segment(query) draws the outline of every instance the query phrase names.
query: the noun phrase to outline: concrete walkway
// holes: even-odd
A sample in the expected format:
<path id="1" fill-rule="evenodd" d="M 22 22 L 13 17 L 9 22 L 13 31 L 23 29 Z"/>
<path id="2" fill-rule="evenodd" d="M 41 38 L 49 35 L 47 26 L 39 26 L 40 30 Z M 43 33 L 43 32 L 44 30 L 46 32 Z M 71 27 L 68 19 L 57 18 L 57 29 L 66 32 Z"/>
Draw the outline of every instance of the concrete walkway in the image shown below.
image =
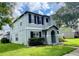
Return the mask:
<path id="1" fill-rule="evenodd" d="M 64 55 L 65 56 L 79 56 L 79 46 L 77 49 L 73 51 L 68 54 Z"/>

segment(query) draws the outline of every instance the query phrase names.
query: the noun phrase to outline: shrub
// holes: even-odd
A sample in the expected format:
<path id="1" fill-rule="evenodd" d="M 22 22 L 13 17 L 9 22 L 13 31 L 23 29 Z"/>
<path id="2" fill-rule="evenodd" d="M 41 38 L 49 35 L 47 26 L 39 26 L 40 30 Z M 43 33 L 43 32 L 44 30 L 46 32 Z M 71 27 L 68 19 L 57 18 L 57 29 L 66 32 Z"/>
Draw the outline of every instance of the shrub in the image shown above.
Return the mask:
<path id="1" fill-rule="evenodd" d="M 30 38 L 28 44 L 29 42 L 30 47 L 31 46 L 43 45 L 44 44 L 44 40 L 46 39 L 42 38 Z"/>
<path id="2" fill-rule="evenodd" d="M 63 38 L 59 38 L 59 42 L 64 42 L 67 41 Z"/>
<path id="3" fill-rule="evenodd" d="M 1 41 L 1 43 L 10 43 L 10 40 L 6 38 L 2 38 Z"/>

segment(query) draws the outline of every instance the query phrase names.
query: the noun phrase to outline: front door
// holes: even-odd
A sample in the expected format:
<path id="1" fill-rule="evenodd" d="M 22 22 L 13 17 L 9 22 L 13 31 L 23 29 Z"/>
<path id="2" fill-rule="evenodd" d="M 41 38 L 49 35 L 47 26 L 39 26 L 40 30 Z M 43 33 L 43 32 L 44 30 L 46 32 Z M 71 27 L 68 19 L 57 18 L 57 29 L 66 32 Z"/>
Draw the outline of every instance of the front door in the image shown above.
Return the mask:
<path id="1" fill-rule="evenodd" d="M 52 43 L 56 43 L 56 40 L 55 31 L 52 30 L 51 33 L 51 39 Z"/>

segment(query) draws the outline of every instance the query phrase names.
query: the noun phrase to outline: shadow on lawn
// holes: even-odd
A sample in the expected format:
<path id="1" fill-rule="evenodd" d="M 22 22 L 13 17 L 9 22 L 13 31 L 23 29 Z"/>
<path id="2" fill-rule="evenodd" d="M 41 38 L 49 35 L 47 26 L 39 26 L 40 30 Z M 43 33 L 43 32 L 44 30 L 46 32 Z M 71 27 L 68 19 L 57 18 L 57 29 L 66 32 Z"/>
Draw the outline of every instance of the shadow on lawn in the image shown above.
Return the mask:
<path id="1" fill-rule="evenodd" d="M 20 44 L 15 44 L 11 43 L 1 44 L 0 42 L 0 53 L 1 53 L 14 50 L 18 49 L 25 48 L 25 46 Z"/>

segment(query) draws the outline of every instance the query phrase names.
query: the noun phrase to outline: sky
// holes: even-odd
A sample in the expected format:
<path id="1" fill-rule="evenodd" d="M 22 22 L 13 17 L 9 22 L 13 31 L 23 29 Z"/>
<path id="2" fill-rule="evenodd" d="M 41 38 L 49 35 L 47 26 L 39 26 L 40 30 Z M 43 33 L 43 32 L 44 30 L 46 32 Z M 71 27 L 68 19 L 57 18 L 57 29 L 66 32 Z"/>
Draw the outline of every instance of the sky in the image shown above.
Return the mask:
<path id="1" fill-rule="evenodd" d="M 63 2 L 58 3 L 52 2 L 17 2 L 14 9 L 13 10 L 13 16 L 15 19 L 26 11 L 30 11 L 36 13 L 44 15 L 49 15 L 49 16 L 53 14 L 55 14 L 56 11 L 65 5 Z M 9 31 L 10 29 L 10 27 L 8 25 L 3 27 L 4 29 L 2 30 Z"/>
<path id="2" fill-rule="evenodd" d="M 54 2 L 24 2 L 22 3 L 23 2 L 19 3 L 16 4 L 13 16 L 16 17 L 19 15 L 20 15 L 26 11 L 30 11 L 36 13 L 47 15 L 51 15 L 55 13 L 57 10 L 63 6 L 64 6 L 64 5 L 63 1 L 62 3 L 58 3 L 58 4 Z"/>

